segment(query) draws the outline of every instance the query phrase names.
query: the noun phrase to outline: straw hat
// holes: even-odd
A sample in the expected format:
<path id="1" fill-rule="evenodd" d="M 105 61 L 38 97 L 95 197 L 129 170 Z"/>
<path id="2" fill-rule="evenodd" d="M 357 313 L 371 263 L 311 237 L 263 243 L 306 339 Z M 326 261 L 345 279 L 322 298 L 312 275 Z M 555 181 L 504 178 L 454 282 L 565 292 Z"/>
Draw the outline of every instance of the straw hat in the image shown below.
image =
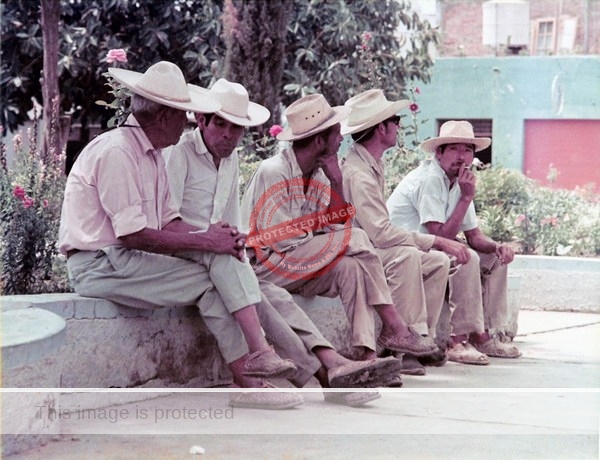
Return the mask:
<path id="1" fill-rule="evenodd" d="M 108 71 L 115 80 L 136 94 L 163 105 L 187 111 L 210 113 L 220 109 L 221 105 L 210 92 L 206 89 L 186 84 L 182 71 L 173 63 L 166 61 L 161 61 L 148 68 L 144 74 L 120 68 L 109 68 Z"/>
<path id="2" fill-rule="evenodd" d="M 341 131 L 342 135 L 351 134 L 362 131 L 370 127 L 374 126 L 396 114 L 410 105 L 411 101 L 407 100 L 401 100 L 392 102 L 387 100 L 382 90 L 378 89 L 372 89 L 359 94 L 346 101 L 345 106 L 352 109 L 347 119 L 343 122 Z"/>
<path id="3" fill-rule="evenodd" d="M 230 122 L 240 126 L 257 126 L 263 124 L 270 116 L 270 111 L 265 107 L 256 103 L 249 101 L 248 91 L 241 84 L 228 81 L 228 80 L 221 78 L 213 84 L 210 90 L 211 94 L 221 103 L 221 109 L 216 112 L 220 117 Z"/>
<path id="4" fill-rule="evenodd" d="M 323 131 L 345 119 L 350 111 L 350 108 L 341 106 L 331 107 L 322 94 L 313 94 L 301 98 L 294 102 L 286 109 L 285 113 L 289 126 L 277 135 L 278 140 L 292 141 L 306 138 Z"/>
<path id="5" fill-rule="evenodd" d="M 476 153 L 483 150 L 491 145 L 491 138 L 475 138 L 474 132 L 471 123 L 464 121 L 456 121 L 452 120 L 444 123 L 440 128 L 440 133 L 439 137 L 429 139 L 421 143 L 420 148 L 427 152 L 434 153 L 439 146 L 446 144 L 459 143 L 474 144 Z"/>

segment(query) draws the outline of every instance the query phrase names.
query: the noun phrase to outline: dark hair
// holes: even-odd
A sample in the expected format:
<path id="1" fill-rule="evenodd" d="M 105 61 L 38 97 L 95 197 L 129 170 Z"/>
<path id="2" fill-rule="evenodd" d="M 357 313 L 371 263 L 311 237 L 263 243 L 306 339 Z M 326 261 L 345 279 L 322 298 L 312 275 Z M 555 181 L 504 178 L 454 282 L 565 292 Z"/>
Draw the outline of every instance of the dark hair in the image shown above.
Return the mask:
<path id="1" fill-rule="evenodd" d="M 362 142 L 370 140 L 375 134 L 376 129 L 375 129 L 379 124 L 379 123 L 366 129 L 352 134 L 351 136 L 354 141 L 357 142 L 361 141 Z"/>
<path id="2" fill-rule="evenodd" d="M 450 145 L 460 143 L 471 145 L 472 148 L 475 153 L 476 148 L 475 144 L 470 143 L 466 142 L 450 142 L 452 143 L 447 143 L 439 145 L 436 149 L 437 150 L 438 148 L 441 149 L 441 153 L 444 153 L 445 149 Z"/>

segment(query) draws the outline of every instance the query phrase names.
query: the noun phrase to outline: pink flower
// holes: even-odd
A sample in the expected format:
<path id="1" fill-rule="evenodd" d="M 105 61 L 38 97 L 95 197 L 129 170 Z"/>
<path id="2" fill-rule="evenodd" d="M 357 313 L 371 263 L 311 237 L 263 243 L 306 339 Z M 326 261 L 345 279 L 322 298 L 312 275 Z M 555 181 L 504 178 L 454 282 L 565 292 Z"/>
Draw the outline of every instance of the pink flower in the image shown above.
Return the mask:
<path id="1" fill-rule="evenodd" d="M 14 196 L 20 200 L 23 201 L 26 196 L 26 192 L 25 191 L 21 186 L 17 185 L 18 186 L 15 186 L 12 193 L 13 195 Z"/>
<path id="2" fill-rule="evenodd" d="M 515 224 L 518 225 L 520 225 L 524 223 L 527 219 L 527 218 L 524 214 L 520 214 L 515 220 Z"/>
<path id="3" fill-rule="evenodd" d="M 363 32 L 362 37 L 362 39 L 365 43 L 369 41 L 372 37 L 371 33 L 369 32 Z"/>
<path id="4" fill-rule="evenodd" d="M 274 124 L 276 125 L 272 125 L 269 130 L 269 134 L 273 137 L 275 137 L 284 130 L 283 129 L 280 125 Z"/>
<path id="5" fill-rule="evenodd" d="M 49 204 L 47 199 L 45 199 L 42 201 L 42 205 L 44 208 L 48 207 L 48 203 Z"/>
<path id="6" fill-rule="evenodd" d="M 419 110 L 419 108 L 418 104 L 414 103 L 412 103 L 409 107 L 409 109 L 413 112 L 415 112 Z"/>
<path id="7" fill-rule="evenodd" d="M 548 225 L 552 227 L 558 226 L 559 220 L 557 217 L 549 216 L 545 218 L 540 220 L 540 223 L 543 227 L 543 225 Z"/>
<path id="8" fill-rule="evenodd" d="M 123 49 L 112 49 L 108 51 L 106 58 L 106 62 L 108 63 L 112 63 L 116 61 L 119 62 L 127 62 L 127 54 L 125 50 Z"/>
<path id="9" fill-rule="evenodd" d="M 420 94 L 420 90 L 419 87 L 415 87 L 414 92 L 418 94 Z"/>
<path id="10" fill-rule="evenodd" d="M 23 205 L 25 208 L 29 208 L 35 204 L 35 201 L 31 198 L 27 196 L 25 196 L 25 198 L 21 201 L 23 201 Z"/>

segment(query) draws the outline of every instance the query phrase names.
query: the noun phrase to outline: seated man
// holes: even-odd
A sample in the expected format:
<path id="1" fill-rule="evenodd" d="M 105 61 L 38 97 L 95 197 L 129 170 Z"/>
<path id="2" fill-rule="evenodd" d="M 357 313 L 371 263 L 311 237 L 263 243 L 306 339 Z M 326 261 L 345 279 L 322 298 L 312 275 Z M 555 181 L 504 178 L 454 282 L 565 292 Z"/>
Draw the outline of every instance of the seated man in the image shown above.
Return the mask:
<path id="1" fill-rule="evenodd" d="M 476 178 L 470 169 L 475 153 L 488 147 L 491 143 L 491 138 L 475 138 L 471 124 L 466 121 L 448 121 L 440 127 L 440 136 L 423 142 L 420 148 L 435 155 L 408 174 L 398 185 L 387 202 L 392 223 L 412 231 L 420 231 L 456 240 L 459 232 L 463 232 L 471 254 L 469 261 L 460 266 L 456 272 L 449 277 L 449 302 L 453 312 L 451 318 L 451 341 L 447 351 L 449 359 L 460 363 L 485 365 L 489 363 L 488 357 L 516 358 L 522 355 L 515 346 L 502 343 L 494 333 L 502 328 L 507 318 L 507 265 L 514 259 L 514 252 L 509 245 L 496 243 L 484 234 L 478 227 L 473 200 L 476 190 Z"/>
<path id="2" fill-rule="evenodd" d="M 376 345 L 399 352 L 423 356 L 434 353 L 438 350 L 432 339 L 422 337 L 404 322 L 393 305 L 381 263 L 364 231 L 351 226 L 352 206 L 345 202 L 337 153 L 341 140 L 340 123 L 347 115 L 348 109 L 340 107 L 332 108 L 321 94 L 316 94 L 300 98 L 284 111 L 290 126 L 277 135 L 277 139 L 293 141 L 291 148 L 263 161 L 249 184 L 242 201 L 242 221 L 250 230 L 247 244 L 253 248 L 249 252 L 250 260 L 259 279 L 273 282 L 291 292 L 308 296 L 321 295 L 331 297 L 340 296 L 352 329 L 351 341 L 363 360 L 376 357 Z M 374 311 L 380 315 L 383 324 L 379 338 L 375 338 Z"/>
<path id="3" fill-rule="evenodd" d="M 236 381 L 249 377 L 294 375 L 296 368 L 292 361 L 281 359 L 271 348 L 264 337 L 255 307 L 260 300 L 260 291 L 251 271 L 242 261 L 245 236 L 234 227 L 217 222 L 202 231 L 182 221 L 178 211 L 172 206 L 161 149 L 177 143 L 186 125 L 186 111 L 213 112 L 221 106 L 206 90 L 190 92 L 180 69 L 172 63 L 163 61 L 150 67 L 144 74 L 121 69 L 109 69 L 110 74 L 133 93 L 131 103 L 132 113 L 123 126 L 96 137 L 81 152 L 67 179 L 59 232 L 60 251 L 67 256 L 69 276 L 75 291 L 84 296 L 104 298 L 133 307 L 148 308 L 197 304 L 209 329 L 219 335 L 218 318 L 213 318 L 212 311 L 226 306 L 238 323 L 243 334 L 227 337 L 227 347 L 221 348 Z M 289 393 L 278 393 L 275 408 L 292 407 L 302 403 L 302 397 Z M 195 251 L 199 261 L 191 261 L 169 255 L 179 251 Z M 227 273 L 227 279 L 212 276 L 216 273 Z"/>
<path id="4" fill-rule="evenodd" d="M 221 109 L 213 114 L 196 113 L 197 129 L 184 134 L 177 145 L 163 152 L 167 162 L 167 170 L 172 198 L 184 221 L 200 228 L 208 228 L 211 222 L 223 221 L 235 226 L 240 226 L 238 156 L 234 153 L 247 126 L 257 126 L 265 122 L 270 116 L 268 109 L 249 100 L 248 91 L 241 85 L 220 78 L 211 88 L 211 93 L 221 104 Z M 282 355 L 293 359 L 302 369 L 292 380 L 297 386 L 304 386 L 313 373 L 323 387 L 384 386 L 390 376 L 399 370 L 401 363 L 393 359 L 353 362 L 338 354 L 318 330 L 302 309 L 296 305 L 287 291 L 267 281 L 259 281 L 262 296 L 257 311 L 267 335 L 281 351 Z M 359 401 L 366 402 L 378 396 L 378 393 L 357 393 Z M 223 321 L 229 320 L 229 328 L 235 330 L 236 325 L 225 310 Z"/>
<path id="5" fill-rule="evenodd" d="M 399 101 L 391 102 L 386 99 L 382 90 L 372 89 L 351 98 L 344 104 L 352 109 L 347 121 L 342 122 L 342 135 L 351 134 L 354 142 L 341 164 L 345 196 L 356 208 L 355 225 L 366 232 L 383 264 L 393 303 L 404 320 L 421 334 L 434 337 L 446 290 L 450 261 L 444 253 L 429 249 L 438 249 L 456 258 L 459 264 L 467 263 L 470 254 L 463 244 L 442 237 L 410 231 L 393 225 L 390 221 L 384 198 L 385 177 L 383 157 L 386 150 L 396 145 L 400 119 L 397 113 L 409 105 L 410 101 Z M 422 376 L 425 371 L 418 359 L 408 354 L 403 357 L 403 373 Z M 440 365 L 446 361 L 445 352 L 440 351 L 439 356 L 422 358 L 422 363 Z"/>

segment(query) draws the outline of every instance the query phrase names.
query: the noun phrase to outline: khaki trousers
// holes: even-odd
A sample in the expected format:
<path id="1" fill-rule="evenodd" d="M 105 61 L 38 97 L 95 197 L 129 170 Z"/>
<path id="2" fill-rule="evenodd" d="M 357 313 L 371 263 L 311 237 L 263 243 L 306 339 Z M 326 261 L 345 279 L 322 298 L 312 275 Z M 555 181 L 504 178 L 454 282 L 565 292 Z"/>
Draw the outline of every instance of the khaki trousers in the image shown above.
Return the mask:
<path id="1" fill-rule="evenodd" d="M 301 308 L 297 306 L 288 292 L 269 283 L 260 283 L 261 293 L 255 294 L 252 281 L 247 288 L 235 273 L 236 267 L 244 265 L 231 256 L 208 254 L 205 262 L 219 261 L 208 266 L 201 263 L 202 255 L 194 256 L 199 260 L 193 261 L 176 257 L 131 250 L 114 246 L 98 251 L 81 251 L 70 257 L 67 262 L 70 280 L 76 292 L 83 296 L 103 298 L 135 308 L 153 309 L 168 306 L 184 306 L 196 304 L 208 328 L 217 340 L 219 348 L 226 362 L 230 363 L 248 354 L 248 348 L 242 332 L 230 311 L 236 308 L 256 304 L 259 317 L 267 336 L 283 354 L 297 363 L 302 368 L 293 381 L 301 386 L 322 366 L 311 350 L 317 346 L 332 348 L 331 344 L 324 338 Z M 223 279 L 216 282 L 228 282 L 225 294 L 229 308 L 209 276 L 210 270 L 218 267 Z M 256 276 L 250 271 L 251 276 L 256 284 Z"/>
<path id="2" fill-rule="evenodd" d="M 450 265 L 450 259 L 444 253 L 437 251 L 424 252 L 415 247 L 407 246 L 394 246 L 389 248 L 376 250 L 382 262 L 393 302 L 403 320 L 421 334 L 427 334 L 434 338 L 437 324 L 444 301 Z"/>
<path id="3" fill-rule="evenodd" d="M 317 266 L 312 272 L 309 267 L 303 271 L 300 279 L 270 270 L 267 263 L 261 262 L 252 265 L 259 279 L 271 282 L 293 293 L 309 296 L 340 297 L 343 304 L 352 329 L 352 345 L 356 347 L 366 347 L 372 350 L 376 350 L 374 306 L 393 303 L 392 301 L 381 263 L 365 232 L 353 227 L 346 251 L 327 267 Z M 328 244 L 332 237 L 331 233 L 315 235 L 309 241 L 282 254 L 272 253 L 267 261 L 274 266 L 283 266 L 287 258 L 295 260 L 305 260 L 318 253 Z M 335 230 L 336 236 L 342 239 L 344 230 Z M 318 273 L 316 277 L 310 277 Z"/>
<path id="4" fill-rule="evenodd" d="M 457 271 L 450 275 L 449 284 L 449 301 L 451 312 L 451 334 L 460 335 L 475 332 L 480 333 L 486 330 L 492 334 L 503 328 L 507 319 L 508 306 L 507 301 L 507 281 L 508 269 L 507 265 L 502 265 L 495 254 L 481 253 L 469 248 L 471 258 L 467 264 L 459 266 Z"/>

